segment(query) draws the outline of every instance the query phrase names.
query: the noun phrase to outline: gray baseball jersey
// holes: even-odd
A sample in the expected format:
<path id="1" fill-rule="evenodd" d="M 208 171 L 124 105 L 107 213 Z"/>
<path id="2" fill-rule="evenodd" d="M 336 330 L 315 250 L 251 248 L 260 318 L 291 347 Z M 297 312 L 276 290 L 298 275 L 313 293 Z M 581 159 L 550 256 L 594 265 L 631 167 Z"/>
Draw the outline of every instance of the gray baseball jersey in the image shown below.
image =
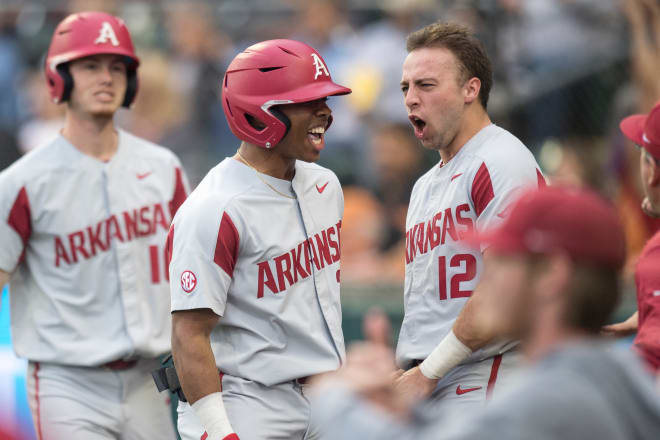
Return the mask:
<path id="1" fill-rule="evenodd" d="M 177 158 L 167 150 L 119 130 L 118 150 L 111 160 L 103 162 L 82 153 L 61 136 L 44 146 L 29 153 L 0 174 L 0 235 L 3 244 L 0 248 L 0 269 L 12 273 L 10 284 L 11 320 L 13 343 L 17 355 L 34 361 L 83 366 L 95 366 L 122 358 L 144 357 L 152 358 L 169 351 L 171 321 L 168 315 L 169 301 L 165 255 L 166 238 L 171 219 L 186 196 L 187 183 Z"/>
<path id="2" fill-rule="evenodd" d="M 173 221 L 167 244 L 171 246 L 170 277 L 172 311 L 208 308 L 222 317 L 211 334 L 211 343 L 218 368 L 229 375 L 245 378 L 268 386 L 339 368 L 344 356 L 339 290 L 340 284 L 340 231 L 343 212 L 343 196 L 339 182 L 334 173 L 317 165 L 298 161 L 295 166 L 295 178 L 290 182 L 261 174 L 234 159 L 228 158 L 211 170 L 183 205 Z"/>
<path id="3" fill-rule="evenodd" d="M 449 331 L 477 284 L 483 268 L 482 253 L 477 250 L 467 249 L 460 242 L 462 235 L 469 231 L 491 227 L 505 217 L 509 206 L 518 192 L 525 187 L 546 184 L 532 154 L 521 142 L 506 130 L 491 124 L 480 131 L 465 144 L 451 161 L 443 166 L 435 166 L 417 181 L 413 189 L 406 219 L 406 243 L 404 301 L 405 313 L 397 347 L 397 364 L 407 368 L 413 360 L 424 360 Z M 483 359 L 505 350 L 511 344 L 498 344 L 476 351 L 467 362 Z"/>

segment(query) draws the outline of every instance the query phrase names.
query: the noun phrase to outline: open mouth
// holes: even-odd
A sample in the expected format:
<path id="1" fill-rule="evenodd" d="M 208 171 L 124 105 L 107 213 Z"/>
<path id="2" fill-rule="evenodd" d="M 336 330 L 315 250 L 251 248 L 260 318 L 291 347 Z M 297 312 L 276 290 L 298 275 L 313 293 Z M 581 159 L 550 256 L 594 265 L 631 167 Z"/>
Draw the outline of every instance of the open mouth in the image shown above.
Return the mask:
<path id="1" fill-rule="evenodd" d="M 419 130 L 423 130 L 426 125 L 426 122 L 422 119 L 418 117 L 414 116 L 410 116 L 409 118 L 415 128 Z"/>
<path id="2" fill-rule="evenodd" d="M 323 139 L 325 131 L 325 127 L 319 126 L 317 127 L 311 128 L 308 132 L 308 137 L 312 143 L 316 146 L 321 146 L 323 143 L 324 139 Z"/>
<path id="3" fill-rule="evenodd" d="M 409 119 L 414 127 L 415 135 L 416 137 L 421 139 L 424 133 L 424 130 L 426 126 L 426 122 L 422 119 L 416 116 L 410 114 Z"/>

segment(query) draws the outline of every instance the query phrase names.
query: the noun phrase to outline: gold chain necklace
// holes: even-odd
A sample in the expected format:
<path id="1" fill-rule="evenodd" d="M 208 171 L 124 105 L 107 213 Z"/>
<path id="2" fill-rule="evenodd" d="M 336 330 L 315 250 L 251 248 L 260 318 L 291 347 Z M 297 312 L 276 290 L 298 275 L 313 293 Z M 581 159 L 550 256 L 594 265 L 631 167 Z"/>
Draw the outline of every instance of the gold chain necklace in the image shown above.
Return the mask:
<path id="1" fill-rule="evenodd" d="M 256 172 L 258 178 L 266 185 L 275 192 L 284 197 L 291 199 L 296 199 L 296 197 L 284 193 L 280 191 L 269 183 L 262 177 L 260 172 L 244 158 L 240 152 L 238 148 L 237 153 L 241 161 Z"/>

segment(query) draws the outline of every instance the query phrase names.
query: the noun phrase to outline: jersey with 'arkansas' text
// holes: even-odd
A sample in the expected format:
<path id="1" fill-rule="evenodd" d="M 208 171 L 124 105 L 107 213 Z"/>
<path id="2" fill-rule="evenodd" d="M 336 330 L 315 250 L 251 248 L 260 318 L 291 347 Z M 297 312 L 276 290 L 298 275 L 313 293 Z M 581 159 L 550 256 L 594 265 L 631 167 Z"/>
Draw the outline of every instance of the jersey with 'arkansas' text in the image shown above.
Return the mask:
<path id="1" fill-rule="evenodd" d="M 455 320 L 478 283 L 483 267 L 482 252 L 468 248 L 460 242 L 462 236 L 473 229 L 482 230 L 493 226 L 504 219 L 511 203 L 522 189 L 532 186 L 544 185 L 545 181 L 531 152 L 515 137 L 506 130 L 491 124 L 472 137 L 446 165 L 434 167 L 418 180 L 413 189 L 407 215 L 404 299 L 405 313 L 397 347 L 397 363 L 406 368 L 412 360 L 424 360 L 451 329 Z M 513 343 L 501 343 L 476 351 L 467 362 L 486 358 L 510 348 Z"/>
<path id="2" fill-rule="evenodd" d="M 119 130 L 117 153 L 106 163 L 82 153 L 62 136 L 30 152 L 0 174 L 0 269 L 10 273 L 10 305 L 13 346 L 19 356 L 35 361 L 84 366 L 96 366 L 122 358 L 154 358 L 170 350 L 171 319 L 168 315 L 169 301 L 165 254 L 166 239 L 171 219 L 186 196 L 187 184 L 178 159 L 170 151 Z"/>
<path id="3" fill-rule="evenodd" d="M 221 317 L 211 335 L 211 344 L 218 368 L 225 373 L 269 385 L 337 369 L 344 358 L 344 344 L 341 326 L 340 287 L 340 234 L 343 211 L 343 197 L 340 185 L 334 173 L 317 165 L 297 161 L 293 182 L 261 174 L 232 158 L 227 158 L 211 170 L 183 205 L 173 221 L 168 242 L 171 249 L 170 274 L 172 312 L 208 307 Z"/>

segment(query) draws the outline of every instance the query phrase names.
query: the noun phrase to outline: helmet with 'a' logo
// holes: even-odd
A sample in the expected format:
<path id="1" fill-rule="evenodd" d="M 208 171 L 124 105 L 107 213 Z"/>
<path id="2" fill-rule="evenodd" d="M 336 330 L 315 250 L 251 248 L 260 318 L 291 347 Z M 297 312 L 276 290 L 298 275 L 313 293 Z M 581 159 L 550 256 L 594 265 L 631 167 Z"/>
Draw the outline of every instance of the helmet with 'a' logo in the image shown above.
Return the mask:
<path id="1" fill-rule="evenodd" d="M 307 102 L 335 95 L 343 95 L 351 93 L 350 89 L 334 83 L 323 59 L 312 47 L 294 40 L 279 39 L 261 42 L 249 47 L 235 57 L 227 69 L 222 86 L 222 100 L 224 112 L 232 132 L 241 140 L 266 148 L 272 148 L 285 137 L 290 127 L 290 121 L 276 106 L 280 105 Z M 251 118 L 263 123 L 265 127 L 258 127 L 249 122 Z"/>
<path id="2" fill-rule="evenodd" d="M 47 82 L 52 100 L 57 103 L 68 101 L 73 86 L 73 80 L 68 69 L 68 63 L 74 60 L 94 55 L 105 54 L 113 54 L 122 56 L 126 59 L 127 71 L 127 88 L 122 105 L 128 108 L 134 99 L 138 88 L 138 82 L 136 72 L 140 60 L 136 55 L 129 31 L 123 21 L 119 18 L 103 12 L 83 12 L 70 15 L 58 24 L 53 35 L 46 58 L 44 67 Z"/>

